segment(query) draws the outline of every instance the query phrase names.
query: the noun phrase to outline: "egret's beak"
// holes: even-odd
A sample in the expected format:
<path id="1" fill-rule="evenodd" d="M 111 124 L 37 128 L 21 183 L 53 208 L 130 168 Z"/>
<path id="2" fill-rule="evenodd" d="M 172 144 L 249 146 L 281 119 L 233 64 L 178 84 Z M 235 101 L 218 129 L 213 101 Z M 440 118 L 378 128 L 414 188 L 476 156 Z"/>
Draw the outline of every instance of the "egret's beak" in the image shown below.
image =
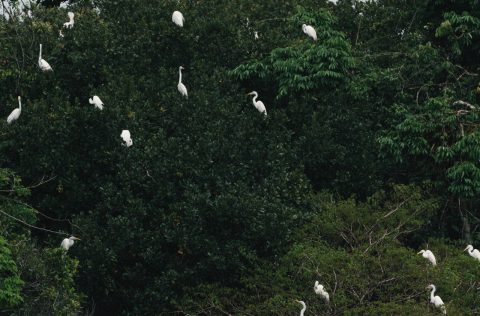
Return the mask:
<path id="1" fill-rule="evenodd" d="M 423 252 L 421 251 L 416 254 L 421 254 Z"/>
<path id="2" fill-rule="evenodd" d="M 75 240 L 82 240 L 80 238 L 74 237 Z"/>
<path id="3" fill-rule="evenodd" d="M 463 251 L 469 250 L 468 249 L 469 247 L 467 246 Z"/>

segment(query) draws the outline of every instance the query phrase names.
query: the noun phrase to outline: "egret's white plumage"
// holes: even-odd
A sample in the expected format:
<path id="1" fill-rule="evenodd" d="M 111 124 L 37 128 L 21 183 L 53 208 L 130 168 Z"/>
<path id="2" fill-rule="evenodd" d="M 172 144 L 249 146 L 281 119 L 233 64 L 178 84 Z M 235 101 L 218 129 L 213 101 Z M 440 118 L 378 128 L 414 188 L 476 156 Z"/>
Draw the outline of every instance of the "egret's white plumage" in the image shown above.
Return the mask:
<path id="1" fill-rule="evenodd" d="M 259 36 L 257 31 L 254 31 L 254 38 L 255 40 L 259 39 Z"/>
<path id="2" fill-rule="evenodd" d="M 100 98 L 96 95 L 94 95 L 93 98 L 89 98 L 89 103 L 92 104 L 97 108 L 101 110 L 103 110 L 103 107 L 104 105 Z"/>
<path id="3" fill-rule="evenodd" d="M 303 306 L 302 307 L 302 308 L 300 312 L 300 316 L 304 316 L 304 314 L 306 310 L 306 305 L 304 301 L 294 300 Z"/>
<path id="4" fill-rule="evenodd" d="M 63 239 L 61 246 L 64 250 L 68 251 L 70 247 L 72 247 L 74 243 L 74 240 L 80 240 L 80 239 L 73 236 L 71 236 L 71 237 Z"/>
<path id="5" fill-rule="evenodd" d="M 129 130 L 122 130 L 122 132 L 120 136 L 123 140 L 125 142 L 124 146 L 129 147 L 133 145 L 133 139 L 132 141 L 131 136 Z"/>
<path id="6" fill-rule="evenodd" d="M 418 254 L 422 254 L 422 258 L 423 257 L 429 261 L 434 266 L 436 266 L 436 259 L 433 253 L 429 250 L 422 250 L 417 253 Z"/>
<path id="7" fill-rule="evenodd" d="M 480 261 L 480 251 L 477 249 L 473 249 L 475 248 L 471 245 L 468 245 L 464 250 L 464 251 L 468 251 L 469 255 L 479 261 Z"/>
<path id="8" fill-rule="evenodd" d="M 9 115 L 7 119 L 7 123 L 9 124 L 18 119 L 21 113 L 21 98 L 22 97 L 18 96 L 19 107 L 13 110 L 10 115 Z"/>
<path id="9" fill-rule="evenodd" d="M 434 305 L 437 309 L 438 307 L 442 312 L 442 313 L 446 315 L 447 314 L 445 306 L 443 301 L 438 295 L 436 296 L 434 295 L 436 290 L 436 289 L 435 285 L 431 284 L 427 286 L 427 289 L 431 290 L 430 297 L 430 303 Z"/>
<path id="10" fill-rule="evenodd" d="M 183 27 L 183 25 L 185 21 L 183 14 L 179 11 L 174 11 L 172 15 L 172 22 L 179 26 L 179 27 Z"/>
<path id="11" fill-rule="evenodd" d="M 248 93 L 248 95 L 252 95 L 254 96 L 252 100 L 253 104 L 257 110 L 265 115 L 267 115 L 266 107 L 265 106 L 263 102 L 259 100 L 257 102 L 258 94 L 256 91 L 251 91 L 253 92 Z"/>
<path id="12" fill-rule="evenodd" d="M 338 0 L 327 0 L 327 4 L 329 2 L 335 4 L 333 5 L 337 5 Z"/>
<path id="13" fill-rule="evenodd" d="M 315 281 L 314 289 L 315 293 L 319 295 L 328 303 L 329 301 L 329 296 L 328 292 L 324 289 L 324 286 L 317 281 Z"/>
<path id="14" fill-rule="evenodd" d="M 50 65 L 46 60 L 42 59 L 42 44 L 40 44 L 40 48 L 38 60 L 38 64 L 40 69 L 45 72 L 52 71 L 53 71 L 52 67 Z"/>
<path id="15" fill-rule="evenodd" d="M 302 28 L 303 32 L 313 39 L 315 42 L 317 39 L 317 35 L 315 30 L 312 26 L 304 24 L 303 23 Z"/>
<path id="16" fill-rule="evenodd" d="M 186 97 L 187 98 L 188 98 L 188 94 L 186 86 L 182 83 L 182 74 L 181 70 L 185 68 L 181 66 L 179 68 L 179 81 L 177 87 L 177 88 L 181 95 Z"/>
<path id="17" fill-rule="evenodd" d="M 72 12 L 68 12 L 67 14 L 69 18 L 69 21 L 64 23 L 63 26 L 63 27 L 68 28 L 73 28 L 74 24 L 74 13 Z"/>

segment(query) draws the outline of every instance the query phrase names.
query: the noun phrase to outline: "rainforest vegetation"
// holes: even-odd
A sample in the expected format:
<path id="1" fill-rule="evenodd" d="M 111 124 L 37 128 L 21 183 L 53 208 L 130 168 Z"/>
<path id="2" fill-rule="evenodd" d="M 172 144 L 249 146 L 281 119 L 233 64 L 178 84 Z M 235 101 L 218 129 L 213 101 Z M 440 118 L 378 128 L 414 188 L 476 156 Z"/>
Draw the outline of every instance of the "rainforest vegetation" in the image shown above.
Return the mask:
<path id="1" fill-rule="evenodd" d="M 463 250 L 468 244 L 480 249 L 480 0 L 380 0 L 376 1 L 270 0 L 73 0 L 66 6 L 55 0 L 4 0 L 0 30 L 0 315 L 298 315 L 302 307 L 295 299 L 306 302 L 305 315 L 438 315 L 444 311 L 430 303 L 429 285 L 433 283 L 449 315 L 480 315 L 480 262 Z M 260 114 L 252 103 L 251 91 L 257 91 L 269 114 Z M 22 112 L 16 121 L 7 124 L 7 117 L 18 105 L 17 96 L 22 98 Z M 42 71 L 38 64 L 39 44 L 53 71 Z M 67 252 L 59 246 L 63 239 L 72 235 L 79 238 Z M 189 97 L 182 96 L 177 89 L 179 66 Z M 178 9 L 186 19 L 182 28 L 172 22 L 172 13 Z M 315 280 L 329 293 L 329 303 L 314 292 Z M 436 267 L 417 252 L 430 249 L 436 257 Z M 301 30 L 304 23 L 313 27 L 319 39 L 315 41 Z M 126 147 L 119 135 L 129 129 L 134 145 Z M 69 11 L 76 15 L 73 28 L 63 27 Z M 104 103 L 103 111 L 88 102 L 96 94 Z"/>

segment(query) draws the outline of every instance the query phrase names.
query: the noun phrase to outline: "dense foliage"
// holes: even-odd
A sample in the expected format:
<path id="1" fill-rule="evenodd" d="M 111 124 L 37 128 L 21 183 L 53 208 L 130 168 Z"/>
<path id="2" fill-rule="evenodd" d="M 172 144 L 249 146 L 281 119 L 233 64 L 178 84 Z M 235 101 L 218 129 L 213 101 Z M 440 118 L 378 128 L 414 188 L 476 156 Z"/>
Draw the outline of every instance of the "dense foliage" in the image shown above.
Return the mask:
<path id="1" fill-rule="evenodd" d="M 298 313 L 300 306 L 294 299 L 307 302 L 307 315 L 424 315 L 440 312 L 428 303 L 427 284 L 435 283 L 450 315 L 479 314 L 480 264 L 462 251 L 468 243 L 480 248 L 480 198 L 479 69 L 480 3 L 476 1 L 389 1 L 317 0 L 273 1 L 236 0 L 226 1 L 76 0 L 59 9 L 59 1 L 34 1 L 27 7 L 11 0 L 0 22 L 0 117 L 0 311 L 16 315 L 156 315 L 164 313 L 195 314 L 281 315 Z M 268 117 L 259 114 L 246 94 L 254 89 L 267 107 Z M 21 118 L 9 125 L 4 118 L 16 107 L 18 94 L 23 102 Z M 314 280 L 319 280 L 331 295 L 328 305 L 313 292 Z M 39 44 L 43 44 L 43 57 L 53 66 L 53 72 L 42 72 L 37 65 Z M 61 240 L 70 233 L 81 238 L 67 253 L 59 247 Z M 182 65 L 188 99 L 177 92 L 178 67 Z M 433 267 L 416 252 L 430 248 L 437 257 L 438 266 Z M 181 29 L 170 21 L 174 10 L 183 12 L 186 24 Z M 302 32 L 302 23 L 314 26 L 319 40 L 314 41 Z M 122 146 L 120 132 L 129 129 L 134 143 L 131 147 Z M 96 94 L 106 103 L 102 112 L 88 102 Z M 63 28 L 69 10 L 75 13 L 74 28 Z"/>

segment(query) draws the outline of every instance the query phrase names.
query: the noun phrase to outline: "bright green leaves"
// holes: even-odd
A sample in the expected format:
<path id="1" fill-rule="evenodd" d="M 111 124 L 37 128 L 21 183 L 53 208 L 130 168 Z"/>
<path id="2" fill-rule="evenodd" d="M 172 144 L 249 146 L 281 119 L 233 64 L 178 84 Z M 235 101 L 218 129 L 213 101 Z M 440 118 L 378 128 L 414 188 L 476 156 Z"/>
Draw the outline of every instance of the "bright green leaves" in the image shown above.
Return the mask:
<path id="1" fill-rule="evenodd" d="M 333 29 L 334 17 L 326 11 L 319 11 L 316 15 L 308 14 L 300 7 L 299 12 L 293 18 L 299 31 L 302 24 L 310 24 L 316 29 L 318 40 L 314 41 L 305 34 L 299 32 L 298 40 L 294 41 L 289 47 L 273 49 L 269 55 L 261 60 L 254 60 L 238 67 L 230 73 L 241 80 L 256 78 L 264 80 L 266 85 L 273 85 L 278 87 L 277 96 L 279 98 L 316 89 L 325 89 L 334 87 L 347 78 L 348 71 L 354 67 L 354 60 L 351 54 L 351 47 L 344 34 Z"/>
<path id="2" fill-rule="evenodd" d="M 21 290 L 24 283 L 20 278 L 20 275 L 16 264 L 13 259 L 11 251 L 7 242 L 4 238 L 0 236 L 0 310 L 12 308 L 22 303 Z"/>
<path id="3" fill-rule="evenodd" d="M 443 15 L 445 19 L 436 30 L 436 37 L 445 37 L 452 43 L 452 50 L 457 56 L 461 55 L 463 50 L 471 45 L 476 38 L 477 40 L 480 33 L 480 19 L 467 12 L 463 12 L 461 15 L 454 12 L 448 12 Z"/>

